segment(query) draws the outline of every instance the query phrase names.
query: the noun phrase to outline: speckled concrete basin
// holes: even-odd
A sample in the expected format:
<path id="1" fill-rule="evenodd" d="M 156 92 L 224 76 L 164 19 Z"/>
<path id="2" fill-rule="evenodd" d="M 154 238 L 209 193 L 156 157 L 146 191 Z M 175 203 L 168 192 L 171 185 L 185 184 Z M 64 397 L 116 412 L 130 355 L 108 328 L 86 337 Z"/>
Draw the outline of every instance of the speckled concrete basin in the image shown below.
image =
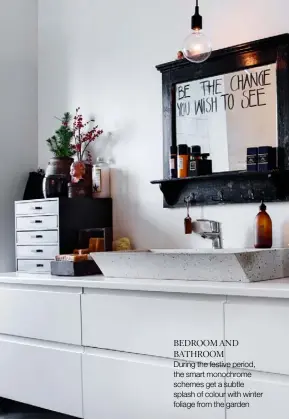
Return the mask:
<path id="1" fill-rule="evenodd" d="M 252 282 L 289 277 L 289 249 L 266 249 L 262 250 L 250 249 L 237 249 L 229 250 L 225 249 L 215 250 L 201 249 L 203 250 L 186 250 L 155 249 L 146 251 L 92 253 L 92 255 L 105 277 L 141 279 L 160 279 L 183 280 L 215 281 L 222 282 Z"/>

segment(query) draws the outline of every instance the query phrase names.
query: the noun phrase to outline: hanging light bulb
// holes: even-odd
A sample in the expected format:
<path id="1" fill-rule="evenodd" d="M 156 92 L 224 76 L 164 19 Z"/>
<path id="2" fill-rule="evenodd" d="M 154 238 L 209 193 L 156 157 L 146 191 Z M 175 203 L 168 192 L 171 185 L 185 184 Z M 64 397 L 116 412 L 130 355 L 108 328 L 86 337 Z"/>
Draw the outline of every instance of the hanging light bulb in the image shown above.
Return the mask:
<path id="1" fill-rule="evenodd" d="M 189 36 L 185 39 L 182 51 L 186 59 L 194 63 L 200 63 L 205 61 L 211 56 L 212 49 L 210 41 L 207 37 L 202 30 L 202 17 L 199 13 L 199 7 L 198 0 L 196 0 L 195 13 L 192 17 L 191 25 L 192 31 Z"/>

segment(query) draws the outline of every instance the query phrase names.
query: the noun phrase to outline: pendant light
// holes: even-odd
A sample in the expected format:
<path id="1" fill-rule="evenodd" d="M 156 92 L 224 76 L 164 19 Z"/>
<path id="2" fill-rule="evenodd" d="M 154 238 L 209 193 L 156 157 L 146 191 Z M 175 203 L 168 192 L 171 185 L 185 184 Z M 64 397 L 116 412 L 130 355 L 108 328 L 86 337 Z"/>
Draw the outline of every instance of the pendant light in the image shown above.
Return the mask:
<path id="1" fill-rule="evenodd" d="M 202 17 L 199 13 L 199 0 L 196 0 L 195 13 L 192 17 L 191 23 L 191 27 L 192 31 L 189 36 L 185 39 L 182 51 L 186 59 L 194 63 L 201 63 L 207 60 L 211 56 L 212 49 L 210 41 L 207 37 L 202 30 Z"/>

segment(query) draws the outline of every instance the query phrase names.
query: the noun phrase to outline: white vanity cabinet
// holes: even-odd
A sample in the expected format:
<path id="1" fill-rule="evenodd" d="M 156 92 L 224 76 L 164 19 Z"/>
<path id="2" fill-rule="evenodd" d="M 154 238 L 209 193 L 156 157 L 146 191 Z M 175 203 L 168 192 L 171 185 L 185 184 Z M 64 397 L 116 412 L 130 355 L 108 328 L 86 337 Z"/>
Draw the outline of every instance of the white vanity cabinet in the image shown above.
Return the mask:
<path id="1" fill-rule="evenodd" d="M 263 374 L 256 374 L 249 380 L 244 380 L 245 384 L 244 391 L 254 390 L 264 394 L 262 398 L 241 399 L 244 402 L 250 402 L 250 408 L 234 408 L 226 410 L 226 419 L 258 419 L 256 418 L 269 419 L 275 418 L 282 419 L 288 419 L 289 382 L 289 376 L 278 376 Z"/>
<path id="2" fill-rule="evenodd" d="M 225 309 L 225 334 L 228 339 L 237 339 L 241 342 L 237 348 L 227 347 L 227 361 L 255 361 L 255 369 L 258 371 L 264 371 L 268 373 L 283 374 L 289 375 L 289 331 L 288 327 L 289 311 L 289 300 L 285 299 L 281 300 L 272 298 L 251 298 L 229 297 Z"/>
<path id="3" fill-rule="evenodd" d="M 80 348 L 68 348 L 63 345 L 55 345 L 39 341 L 0 336 L 0 393 L 1 397 L 10 399 L 78 417 L 82 417 L 82 390 L 81 382 L 82 378 L 81 363 L 82 354 Z"/>
<path id="4" fill-rule="evenodd" d="M 108 419 L 190 419 L 195 417 L 199 419 L 271 419 L 274 415 L 280 419 L 288 419 L 287 401 L 289 397 L 289 374 L 287 321 L 289 312 L 289 279 L 256 284 L 203 283 L 190 281 L 107 279 L 100 276 L 85 278 L 60 278 L 47 275 L 14 274 L 0 274 L 0 396 L 85 419 L 103 418 Z M 256 366 L 233 371 L 252 372 L 252 378 L 243 380 L 245 387 L 240 389 L 242 396 L 232 400 L 227 393 L 218 397 L 218 402 L 224 402 L 225 406 L 201 408 L 174 407 L 175 392 L 188 391 L 186 387 L 180 388 L 173 386 L 176 381 L 174 360 L 182 361 L 174 352 L 174 340 L 239 340 L 239 346 L 225 348 L 223 362 L 254 362 Z M 250 408 L 228 407 L 227 402 L 250 402 Z M 243 392 L 250 391 L 264 393 L 262 398 L 245 398 Z M 215 396 L 206 396 L 200 401 L 215 402 Z M 224 384 L 225 378 L 212 378 L 211 381 Z M 207 385 L 208 377 L 198 379 Z M 201 349 L 183 346 L 182 350 Z M 200 366 L 195 371 L 204 372 Z M 221 371 L 231 371 L 227 368 Z"/>
<path id="5" fill-rule="evenodd" d="M 81 345 L 81 287 L 55 287 L 47 285 L 40 286 L 32 280 L 30 285 L 24 285 L 21 279 L 16 283 L 10 284 L 0 283 L 0 397 L 6 398 L 37 406 L 77 417 L 83 417 L 82 408 L 82 357 L 83 349 Z"/>
<path id="6" fill-rule="evenodd" d="M 80 290 L 71 289 L 67 288 L 66 292 L 60 292 L 56 289 L 34 288 L 27 289 L 23 288 L 18 289 L 0 288 L 0 334 L 38 339 L 43 341 L 56 342 L 77 345 L 81 345 L 81 320 L 80 297 Z"/>
<path id="7" fill-rule="evenodd" d="M 83 380 L 84 418 L 93 419 L 100 417 L 106 417 L 110 419 L 158 419 L 162 417 L 183 419 L 191 417 L 193 410 L 174 407 L 174 392 L 180 390 L 174 388 L 174 349 L 181 349 L 174 346 L 174 340 L 187 339 L 204 339 L 204 337 L 221 340 L 224 334 L 223 310 L 224 296 L 205 296 L 177 294 L 106 290 L 86 290 L 82 297 L 82 315 L 83 345 L 91 349 L 86 349 L 83 358 Z M 199 419 L 209 419 L 213 416 L 217 419 L 225 419 L 225 410 L 209 408 L 197 410 Z"/>
<path id="8" fill-rule="evenodd" d="M 165 417 L 169 419 L 174 419 L 176 412 L 172 405 L 173 395 L 173 369 L 169 360 L 163 359 L 156 359 L 139 355 L 116 353 L 106 351 L 87 349 L 83 357 L 83 386 L 84 408 L 84 417 L 88 419 L 92 419 L 104 417 L 112 419 L 131 419 L 135 418 L 142 419 L 157 419 L 161 417 Z M 184 418 L 183 414 L 177 417 Z"/>
<path id="9" fill-rule="evenodd" d="M 173 360 L 161 358 L 110 351 L 87 349 L 83 356 L 83 388 L 84 418 L 91 419 L 106 417 L 108 419 L 158 419 L 162 418 L 173 419 L 190 419 L 195 409 L 174 408 L 174 391 Z M 197 410 L 199 419 L 225 419 L 225 410 L 210 408 Z"/>
<path id="10" fill-rule="evenodd" d="M 105 290 L 86 291 L 82 296 L 82 319 L 83 341 L 84 346 L 114 350 L 123 352 L 141 354 L 169 358 L 174 358 L 174 349 L 180 349 L 174 346 L 174 340 L 188 339 L 193 338 L 197 340 L 207 336 L 211 339 L 221 340 L 224 334 L 223 309 L 224 297 L 216 296 L 190 296 L 182 294 L 175 294 Z"/>

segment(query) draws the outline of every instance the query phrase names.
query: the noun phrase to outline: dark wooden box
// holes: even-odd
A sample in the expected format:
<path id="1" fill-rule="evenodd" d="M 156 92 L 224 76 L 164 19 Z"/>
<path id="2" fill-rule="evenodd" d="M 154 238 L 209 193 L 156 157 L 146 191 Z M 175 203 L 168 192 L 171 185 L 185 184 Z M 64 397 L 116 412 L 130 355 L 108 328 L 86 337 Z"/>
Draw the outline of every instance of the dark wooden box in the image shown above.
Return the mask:
<path id="1" fill-rule="evenodd" d="M 109 228 L 109 232 L 112 228 L 112 199 L 110 198 L 97 199 L 85 198 L 76 198 L 72 199 L 63 197 L 59 199 L 59 228 L 60 250 L 60 254 L 69 254 L 73 253 L 74 249 L 80 248 L 79 235 L 80 230 Z M 86 246 L 88 248 L 88 242 Z"/>
<path id="2" fill-rule="evenodd" d="M 89 260 L 80 262 L 64 261 L 51 261 L 51 274 L 57 276 L 86 276 L 91 275 L 102 274 L 102 273 L 96 263 L 92 260 Z"/>

